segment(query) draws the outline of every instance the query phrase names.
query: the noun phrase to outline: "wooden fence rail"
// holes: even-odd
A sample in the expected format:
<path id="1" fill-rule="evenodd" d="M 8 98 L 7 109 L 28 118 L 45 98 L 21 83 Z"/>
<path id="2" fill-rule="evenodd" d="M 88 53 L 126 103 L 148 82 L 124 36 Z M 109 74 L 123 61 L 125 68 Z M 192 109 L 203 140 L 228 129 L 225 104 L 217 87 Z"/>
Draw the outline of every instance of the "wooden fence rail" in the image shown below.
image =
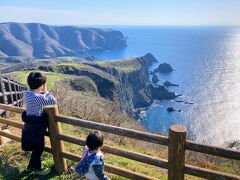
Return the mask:
<path id="1" fill-rule="evenodd" d="M 12 79 L 8 76 L 2 76 L 0 73 L 0 103 L 5 104 L 7 104 L 17 106 L 22 106 L 23 102 L 24 101 L 22 99 L 24 91 L 28 88 L 26 86 L 20 83 L 19 83 Z M 0 110 L 0 115 L 3 115 L 5 112 L 5 110 Z"/>
<path id="2" fill-rule="evenodd" d="M 103 150 L 104 152 L 148 164 L 154 166 L 163 168 L 168 170 L 168 179 L 173 180 L 183 180 L 185 174 L 193 175 L 199 177 L 210 179 L 229 179 L 233 180 L 240 179 L 240 177 L 233 175 L 208 169 L 185 164 L 185 151 L 189 150 L 231 159 L 236 160 L 240 160 L 240 152 L 233 150 L 220 147 L 202 144 L 186 140 L 186 128 L 182 126 L 178 125 L 171 126 L 169 132 L 169 137 L 154 134 L 120 127 L 79 119 L 67 117 L 59 115 L 57 106 L 46 107 L 49 119 L 49 133 L 45 134 L 50 137 L 51 147 L 45 147 L 45 151 L 52 153 L 56 171 L 61 173 L 67 170 L 67 166 L 66 159 L 76 161 L 80 161 L 80 156 L 66 151 L 64 148 L 63 142 L 73 143 L 74 144 L 84 146 L 86 141 L 77 137 L 68 135 L 61 132 L 60 123 L 63 123 L 76 126 L 103 131 L 109 133 L 152 143 L 168 146 L 168 160 L 163 159 L 143 154 L 121 149 L 108 145 L 104 145 Z M 131 179 L 142 180 L 157 179 L 152 177 L 108 164 L 105 164 L 105 170 L 112 173 Z M 7 111 L 18 113 L 22 113 L 25 108 L 16 107 L 3 104 L 0 104 L 0 109 Z M 0 123 L 6 124 L 17 128 L 22 129 L 23 123 L 19 122 L 15 122 L 5 118 L 0 118 Z M 0 130 L 0 135 L 17 141 L 21 141 L 21 137 Z"/>

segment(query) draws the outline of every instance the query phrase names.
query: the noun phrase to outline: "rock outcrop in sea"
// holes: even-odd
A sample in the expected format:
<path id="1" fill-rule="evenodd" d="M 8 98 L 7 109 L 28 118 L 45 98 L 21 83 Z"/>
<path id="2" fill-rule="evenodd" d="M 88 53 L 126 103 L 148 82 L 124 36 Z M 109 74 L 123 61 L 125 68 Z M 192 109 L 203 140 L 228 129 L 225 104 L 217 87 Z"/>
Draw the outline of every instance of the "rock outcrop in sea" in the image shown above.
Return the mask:
<path id="1" fill-rule="evenodd" d="M 162 84 L 167 87 L 172 86 L 179 86 L 179 85 L 171 83 L 172 82 L 166 81 Z"/>
<path id="2" fill-rule="evenodd" d="M 173 71 L 173 69 L 171 65 L 166 63 L 163 63 L 159 65 L 154 71 L 154 72 L 165 73 L 169 73 Z"/>
<path id="3" fill-rule="evenodd" d="M 172 107 L 168 107 L 167 110 L 169 112 L 173 112 L 178 111 L 176 112 L 181 112 L 181 110 L 179 109 L 175 109 Z"/>
<path id="4" fill-rule="evenodd" d="M 159 80 L 158 76 L 154 73 L 152 77 L 152 82 L 154 83 L 158 83 L 159 81 Z"/>

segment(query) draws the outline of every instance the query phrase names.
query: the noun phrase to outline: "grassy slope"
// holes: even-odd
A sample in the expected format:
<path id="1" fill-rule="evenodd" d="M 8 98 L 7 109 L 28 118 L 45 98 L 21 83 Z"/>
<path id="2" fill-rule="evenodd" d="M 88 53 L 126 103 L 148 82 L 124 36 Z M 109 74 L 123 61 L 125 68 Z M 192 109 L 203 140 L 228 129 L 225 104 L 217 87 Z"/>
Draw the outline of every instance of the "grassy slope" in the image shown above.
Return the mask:
<path id="1" fill-rule="evenodd" d="M 66 75 L 57 73 L 49 72 L 43 72 L 46 76 L 47 74 L 47 86 L 50 90 L 53 87 L 55 82 L 58 81 L 67 79 L 69 77 Z M 17 79 L 20 82 L 27 85 L 27 78 L 28 74 L 32 71 L 15 71 L 17 72 L 10 73 L 10 75 Z"/>
<path id="2" fill-rule="evenodd" d="M 78 70 L 88 71 L 91 73 L 95 73 L 104 78 L 108 79 L 113 82 L 115 83 L 119 83 L 117 79 L 111 75 L 101 70 L 89 65 L 83 63 L 79 63 L 72 61 L 72 57 L 68 57 L 70 58 L 63 58 L 63 62 L 61 64 L 59 61 L 59 58 L 55 60 L 55 59 L 52 60 L 58 62 L 56 65 L 52 65 L 58 67 L 63 66 L 67 66 L 72 67 L 80 69 Z M 121 72 L 129 73 L 130 72 L 138 70 L 140 68 L 140 64 L 135 60 L 137 59 L 130 58 L 128 59 L 119 60 L 105 61 L 99 61 L 93 62 L 100 65 L 104 67 L 114 67 Z M 44 72 L 48 77 L 47 85 L 51 88 L 54 84 L 55 81 L 66 79 L 67 77 L 66 75 L 57 73 L 49 72 Z M 19 81 L 25 84 L 27 83 L 26 79 L 28 74 L 31 71 L 27 70 L 25 71 L 18 71 L 10 73 L 10 75 L 12 75 Z M 46 62 L 45 64 L 49 64 L 50 60 L 41 60 L 41 62 L 47 61 Z M 32 63 L 39 63 L 39 61 L 35 60 L 36 61 L 32 61 Z"/>
<path id="3" fill-rule="evenodd" d="M 141 66 L 137 60 L 135 59 L 137 58 L 129 58 L 127 59 L 115 60 L 99 61 L 95 61 L 91 63 L 95 64 L 93 63 L 98 64 L 104 67 L 113 67 L 122 72 L 124 72 L 126 73 L 138 70 L 142 67 Z M 59 65 L 74 66 L 79 68 L 83 68 L 87 69 L 90 68 L 90 67 L 83 63 L 69 62 L 66 62 L 58 64 L 59 67 Z"/>
<path id="4" fill-rule="evenodd" d="M 97 74 L 101 77 L 105 79 L 107 79 L 111 81 L 116 84 L 118 84 L 119 83 L 117 79 L 111 75 L 101 70 L 94 67 L 90 66 L 86 64 L 80 63 L 61 63 L 55 66 L 58 67 L 65 66 L 72 67 L 76 68 L 82 71 L 89 71 L 87 72 Z"/>
<path id="5" fill-rule="evenodd" d="M 138 70 L 142 66 L 140 66 L 139 62 L 137 62 L 135 58 L 131 58 L 127 59 L 119 60 L 103 61 L 97 61 L 96 63 L 103 66 L 108 67 L 114 67 L 118 70 L 126 73 Z"/>
<path id="6" fill-rule="evenodd" d="M 0 149 L 0 178 L 15 179 L 21 178 L 25 178 L 32 179 L 36 177 L 34 174 L 29 174 L 24 171 L 28 163 L 29 158 L 30 154 L 22 151 L 19 143 L 13 143 L 4 145 Z M 167 179 L 165 173 L 162 169 L 134 161 L 105 153 L 106 163 L 121 167 L 130 170 L 142 173 L 151 176 L 161 179 Z M 58 176 L 52 167 L 53 163 L 52 156 L 48 153 L 44 153 L 42 157 L 43 163 L 46 167 L 52 168 L 52 171 L 49 175 L 46 176 L 42 179 L 76 179 L 80 177 L 76 174 L 66 173 L 60 176 Z M 62 125 L 63 132 L 84 138 L 88 131 L 84 130 L 77 130 L 73 131 L 74 127 L 66 125 Z M 66 150 L 80 155 L 81 153 L 82 147 L 68 143 L 65 143 L 65 148 Z M 136 150 L 134 151 L 142 152 L 143 150 L 127 146 L 119 145 L 111 141 L 107 141 L 106 143 L 116 146 L 123 149 Z M 127 179 L 122 177 L 111 174 L 107 173 L 111 179 L 116 180 Z M 77 162 L 68 161 L 68 166 L 74 167 Z M 46 144 L 49 144 L 48 139 Z"/>

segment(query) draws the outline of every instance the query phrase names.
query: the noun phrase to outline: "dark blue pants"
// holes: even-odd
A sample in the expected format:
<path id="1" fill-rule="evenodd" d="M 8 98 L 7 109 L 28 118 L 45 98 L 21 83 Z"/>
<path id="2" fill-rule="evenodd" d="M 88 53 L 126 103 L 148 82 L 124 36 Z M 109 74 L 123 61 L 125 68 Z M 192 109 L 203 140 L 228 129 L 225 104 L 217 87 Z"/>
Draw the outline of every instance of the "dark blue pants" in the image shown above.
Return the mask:
<path id="1" fill-rule="evenodd" d="M 42 167 L 41 162 L 41 156 L 44 150 L 44 148 L 41 148 L 37 149 L 33 151 L 32 150 L 31 156 L 28 167 L 36 170 L 41 170 L 41 165 Z"/>
<path id="2" fill-rule="evenodd" d="M 40 170 L 41 168 L 41 156 L 44 150 L 45 143 L 44 139 L 44 135 L 46 131 L 47 125 L 47 117 L 45 113 L 41 116 L 27 116 L 25 111 L 22 115 L 22 120 L 25 122 L 24 127 L 22 130 L 22 149 L 25 151 L 32 151 L 31 157 L 28 167 L 33 169 Z"/>

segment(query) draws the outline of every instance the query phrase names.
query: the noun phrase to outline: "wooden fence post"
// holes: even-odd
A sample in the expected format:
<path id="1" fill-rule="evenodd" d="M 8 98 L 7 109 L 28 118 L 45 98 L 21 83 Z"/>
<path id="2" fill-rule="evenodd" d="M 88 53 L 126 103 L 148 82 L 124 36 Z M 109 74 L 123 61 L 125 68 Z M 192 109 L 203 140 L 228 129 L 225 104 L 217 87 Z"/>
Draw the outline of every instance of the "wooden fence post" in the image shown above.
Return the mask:
<path id="1" fill-rule="evenodd" d="M 8 104 L 12 104 L 13 106 L 14 99 L 13 98 L 12 87 L 11 82 L 9 77 L 7 77 L 8 85 L 8 90 L 10 93 L 10 102 L 8 102 Z"/>
<path id="2" fill-rule="evenodd" d="M 19 105 L 20 108 L 21 106 L 21 101 L 18 100 L 21 100 L 20 94 L 20 90 L 18 82 L 14 82 L 16 83 L 17 94 L 16 95 L 18 101 L 19 101 L 18 105 Z"/>
<path id="3" fill-rule="evenodd" d="M 8 97 L 5 96 L 6 88 L 4 84 L 3 79 L 1 73 L 0 74 L 0 92 L 2 93 L 2 97 L 0 97 L 0 103 L 6 104 L 6 98 Z M 6 111 L 2 110 L 0 110 L 1 111 L 0 114 L 2 116 L 6 116 Z"/>
<path id="4" fill-rule="evenodd" d="M 168 157 L 168 168 L 169 166 L 168 173 L 168 180 L 184 180 L 184 176 L 185 158 L 185 149 L 186 135 L 186 131 L 187 131 L 185 127 L 180 125 L 172 125 L 169 130 L 169 138 Z"/>
<path id="5" fill-rule="evenodd" d="M 17 106 L 20 106 L 19 103 L 18 99 L 19 101 L 18 96 L 17 92 L 18 94 L 17 83 L 14 79 L 13 81 L 14 85 L 13 83 L 14 91 L 14 98 L 15 96 L 14 101 L 16 101 Z"/>
<path id="6" fill-rule="evenodd" d="M 0 102 L 1 103 L 5 104 L 6 103 L 5 96 L 5 92 L 6 90 L 3 82 L 2 81 L 2 77 L 0 73 L 0 91 L 2 94 L 3 95 Z"/>
<path id="7" fill-rule="evenodd" d="M 23 105 L 23 91 L 21 85 L 20 86 L 18 82 L 18 92 L 19 90 L 18 95 L 19 99 L 21 99 L 21 102 L 19 103 L 20 107 Z"/>
<path id="8" fill-rule="evenodd" d="M 65 151 L 64 150 L 64 146 L 62 141 L 57 138 L 59 133 L 61 133 L 61 130 L 60 123 L 55 121 L 55 116 L 59 115 L 58 108 L 58 107 L 54 105 L 52 106 L 46 106 L 45 111 L 46 111 L 48 115 L 49 129 L 49 134 L 51 145 L 52 152 L 54 161 L 55 170 L 60 174 L 67 170 L 67 166 L 66 159 L 62 157 L 61 152 Z"/>

